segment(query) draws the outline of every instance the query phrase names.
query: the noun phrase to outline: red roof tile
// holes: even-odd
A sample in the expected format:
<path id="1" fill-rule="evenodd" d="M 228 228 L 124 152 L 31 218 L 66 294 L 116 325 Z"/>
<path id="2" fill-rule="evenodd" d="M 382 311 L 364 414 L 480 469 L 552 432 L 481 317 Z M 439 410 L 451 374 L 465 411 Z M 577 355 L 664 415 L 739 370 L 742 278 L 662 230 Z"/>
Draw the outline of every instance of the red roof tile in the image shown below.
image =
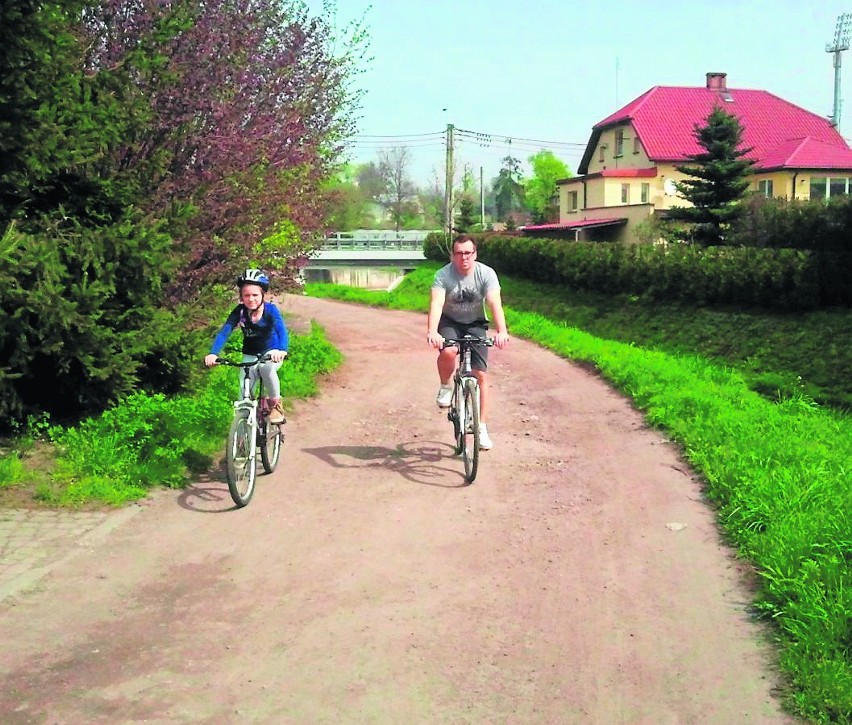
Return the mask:
<path id="1" fill-rule="evenodd" d="M 656 86 L 595 125 L 591 139 L 579 168 L 581 174 L 586 173 L 600 133 L 608 127 L 628 121 L 632 123 L 651 162 L 682 162 L 689 156 L 703 151 L 694 138 L 695 125 L 701 126 L 715 106 L 720 106 L 729 113 L 738 117 L 743 127 L 743 148 L 751 148 L 746 157 L 754 160 L 759 168 L 795 167 L 804 168 L 852 168 L 852 153 L 840 134 L 828 120 L 765 91 L 727 88 L 723 91 L 701 87 L 676 87 Z M 793 140 L 806 141 L 803 149 L 793 144 Z M 784 150 L 790 148 L 790 154 L 784 158 Z"/>
<path id="2" fill-rule="evenodd" d="M 788 140 L 768 152 L 761 161 L 760 168 L 769 169 L 788 167 L 800 169 L 852 169 L 852 149 L 823 142 L 810 137 Z"/>

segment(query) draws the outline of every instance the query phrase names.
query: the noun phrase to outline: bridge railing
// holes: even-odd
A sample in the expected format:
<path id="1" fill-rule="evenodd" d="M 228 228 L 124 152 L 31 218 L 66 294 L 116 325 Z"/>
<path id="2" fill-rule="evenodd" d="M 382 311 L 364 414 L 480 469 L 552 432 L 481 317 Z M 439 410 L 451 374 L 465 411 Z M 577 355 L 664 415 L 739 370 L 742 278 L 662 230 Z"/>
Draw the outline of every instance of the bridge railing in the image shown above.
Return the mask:
<path id="1" fill-rule="evenodd" d="M 321 248 L 322 250 L 357 251 L 417 251 L 422 249 L 426 236 L 430 233 L 429 230 L 409 230 L 400 232 L 384 230 L 358 230 L 349 232 L 334 232 L 327 235 Z"/>
<path id="2" fill-rule="evenodd" d="M 332 240 L 326 239 L 320 248 L 321 250 L 330 251 L 416 251 L 423 249 L 423 241 L 389 240 Z"/>

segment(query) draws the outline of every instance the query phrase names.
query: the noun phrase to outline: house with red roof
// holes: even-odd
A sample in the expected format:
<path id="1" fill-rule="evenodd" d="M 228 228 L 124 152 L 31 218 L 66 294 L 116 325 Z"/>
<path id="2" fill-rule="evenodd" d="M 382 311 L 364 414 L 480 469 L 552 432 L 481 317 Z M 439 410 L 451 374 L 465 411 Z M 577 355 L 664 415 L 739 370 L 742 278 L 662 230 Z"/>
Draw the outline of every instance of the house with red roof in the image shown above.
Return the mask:
<path id="1" fill-rule="evenodd" d="M 575 177 L 558 181 L 560 215 L 558 223 L 523 227 L 524 233 L 604 241 L 637 241 L 632 230 L 649 216 L 690 204 L 676 193 L 675 183 L 687 178 L 674 167 L 688 162 L 688 156 L 704 151 L 695 140 L 694 129 L 701 126 L 716 105 L 738 118 L 743 128 L 742 148 L 751 149 L 745 156 L 753 160 L 752 189 L 766 196 L 802 199 L 826 199 L 834 195 L 852 193 L 852 150 L 829 120 L 764 91 L 727 88 L 726 73 L 707 73 L 705 87 L 654 87 L 595 125 Z"/>

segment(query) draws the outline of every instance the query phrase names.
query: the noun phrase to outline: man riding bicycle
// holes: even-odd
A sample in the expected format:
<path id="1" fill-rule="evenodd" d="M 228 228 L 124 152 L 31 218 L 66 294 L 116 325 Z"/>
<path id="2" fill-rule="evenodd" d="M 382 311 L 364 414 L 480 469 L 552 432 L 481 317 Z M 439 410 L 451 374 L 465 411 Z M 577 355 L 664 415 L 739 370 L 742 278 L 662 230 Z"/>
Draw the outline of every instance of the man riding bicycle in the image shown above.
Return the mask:
<path id="1" fill-rule="evenodd" d="M 427 343 L 439 351 L 437 362 L 440 385 L 436 401 L 439 406 L 445 408 L 451 405 L 453 390 L 451 381 L 457 362 L 458 352 L 455 347 L 443 348 L 444 338 L 457 339 L 469 334 L 478 337 L 484 337 L 488 328 L 485 306 L 489 307 L 496 332 L 493 343 L 498 347 L 505 347 L 509 340 L 497 274 L 492 268 L 477 261 L 476 241 L 470 236 L 464 235 L 453 240 L 451 262 L 437 271 L 432 285 L 427 332 Z M 487 450 L 493 447 L 486 424 L 490 396 L 486 377 L 488 349 L 484 346 L 475 346 L 472 351 L 472 366 L 479 381 L 480 391 L 480 447 Z"/>

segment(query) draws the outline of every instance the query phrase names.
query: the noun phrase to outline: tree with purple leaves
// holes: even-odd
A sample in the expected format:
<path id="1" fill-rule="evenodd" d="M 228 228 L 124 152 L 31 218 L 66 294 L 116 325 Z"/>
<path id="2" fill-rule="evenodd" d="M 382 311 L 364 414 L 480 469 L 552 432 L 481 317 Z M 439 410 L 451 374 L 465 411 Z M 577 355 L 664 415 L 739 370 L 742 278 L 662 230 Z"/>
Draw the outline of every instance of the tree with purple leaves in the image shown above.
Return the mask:
<path id="1" fill-rule="evenodd" d="M 61 421 L 98 411 L 140 388 L 177 393 L 189 380 L 204 305 L 180 304 L 202 294 L 207 283 L 232 280 L 236 269 L 259 265 L 278 273 L 277 290 L 323 226 L 327 180 L 338 163 L 344 141 L 352 133 L 359 94 L 351 88 L 367 43 L 359 22 L 336 31 L 333 4 L 326 4 L 320 17 L 311 17 L 300 0 L 8 0 L 0 4 L 0 277 L 0 429 L 45 411 Z"/>
<path id="2" fill-rule="evenodd" d="M 302 2 L 264 0 L 102 0 L 84 16 L 90 51 L 88 65 L 92 72 L 106 71 L 122 76 L 138 97 L 150 103 L 150 119 L 114 151 L 113 162 L 118 168 L 135 168 L 140 187 L 140 202 L 153 216 L 170 219 L 186 261 L 174 287 L 179 295 L 193 283 L 228 279 L 249 260 L 274 272 L 286 273 L 312 246 L 328 212 L 323 185 L 341 156 L 345 139 L 354 133 L 354 114 L 360 95 L 351 85 L 367 46 L 366 34 L 359 22 L 346 27 L 338 38 L 329 4 L 320 17 L 311 17 Z"/>

